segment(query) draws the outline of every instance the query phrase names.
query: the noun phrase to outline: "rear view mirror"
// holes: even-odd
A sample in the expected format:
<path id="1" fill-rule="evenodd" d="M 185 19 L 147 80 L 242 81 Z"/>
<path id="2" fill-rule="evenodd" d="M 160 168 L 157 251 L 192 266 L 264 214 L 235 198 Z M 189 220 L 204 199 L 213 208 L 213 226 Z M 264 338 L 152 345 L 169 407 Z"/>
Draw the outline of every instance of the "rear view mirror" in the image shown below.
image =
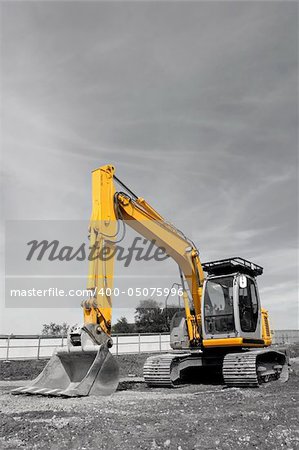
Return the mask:
<path id="1" fill-rule="evenodd" d="M 247 277 L 243 275 L 241 275 L 239 279 L 239 282 L 240 288 L 246 288 L 247 286 Z"/>

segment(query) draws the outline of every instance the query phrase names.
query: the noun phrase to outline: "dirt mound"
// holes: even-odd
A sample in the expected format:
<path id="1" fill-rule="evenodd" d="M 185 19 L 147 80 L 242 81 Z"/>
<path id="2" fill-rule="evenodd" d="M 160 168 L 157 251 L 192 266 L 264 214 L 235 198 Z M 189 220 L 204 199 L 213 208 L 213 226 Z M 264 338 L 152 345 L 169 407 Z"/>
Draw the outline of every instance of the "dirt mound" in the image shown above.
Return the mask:
<path id="1" fill-rule="evenodd" d="M 0 361 L 0 380 L 25 380 L 34 378 L 42 371 L 48 360 L 18 360 L 16 361 Z"/>

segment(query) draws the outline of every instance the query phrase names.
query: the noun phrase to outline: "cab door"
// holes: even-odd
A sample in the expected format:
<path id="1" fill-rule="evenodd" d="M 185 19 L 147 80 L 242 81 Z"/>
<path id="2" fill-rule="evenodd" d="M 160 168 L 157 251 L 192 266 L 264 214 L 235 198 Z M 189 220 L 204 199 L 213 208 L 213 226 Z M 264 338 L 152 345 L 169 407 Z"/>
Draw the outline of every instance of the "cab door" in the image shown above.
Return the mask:
<path id="1" fill-rule="evenodd" d="M 215 340 L 220 339 L 235 338 L 237 335 L 234 316 L 235 314 L 234 308 L 235 274 L 222 276 L 210 277 L 204 283 L 202 308 L 203 326 L 202 332 L 204 341 L 211 339 Z"/>
<path id="2" fill-rule="evenodd" d="M 260 301 L 259 299 L 257 285 L 254 279 L 247 275 L 238 275 L 238 300 L 235 305 L 235 311 L 236 327 L 240 334 L 240 336 L 246 339 L 262 339 L 261 326 Z"/>

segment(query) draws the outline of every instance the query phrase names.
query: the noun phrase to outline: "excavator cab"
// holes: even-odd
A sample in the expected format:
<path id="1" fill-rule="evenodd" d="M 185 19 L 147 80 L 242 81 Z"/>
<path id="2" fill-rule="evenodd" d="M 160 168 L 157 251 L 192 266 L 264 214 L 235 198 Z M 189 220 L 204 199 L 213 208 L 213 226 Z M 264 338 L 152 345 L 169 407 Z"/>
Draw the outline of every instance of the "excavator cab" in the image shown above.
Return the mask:
<path id="1" fill-rule="evenodd" d="M 264 272 L 262 267 L 241 258 L 237 257 L 202 264 L 203 268 L 208 275 L 204 282 L 201 310 L 202 322 L 202 348 L 223 347 L 263 347 L 271 344 L 271 335 L 266 311 L 261 308 L 256 277 Z M 184 312 L 180 311 L 174 317 L 171 324 L 171 345 L 173 349 L 186 349 L 193 346 L 189 339 Z"/>
<path id="2" fill-rule="evenodd" d="M 256 280 L 256 277 L 263 273 L 263 268 L 242 258 L 236 257 L 230 259 L 215 261 L 203 264 L 203 268 L 208 274 L 204 284 L 202 308 L 203 326 L 203 346 L 208 348 L 225 346 L 260 347 L 270 345 L 271 336 L 267 319 L 267 315 L 263 313 L 260 302 Z"/>

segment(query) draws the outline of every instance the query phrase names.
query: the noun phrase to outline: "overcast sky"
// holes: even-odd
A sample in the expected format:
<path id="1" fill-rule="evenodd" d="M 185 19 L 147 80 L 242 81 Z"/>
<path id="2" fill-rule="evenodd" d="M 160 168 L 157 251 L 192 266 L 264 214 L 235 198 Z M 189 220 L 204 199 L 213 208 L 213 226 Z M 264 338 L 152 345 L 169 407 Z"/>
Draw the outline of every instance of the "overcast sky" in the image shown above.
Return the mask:
<path id="1" fill-rule="evenodd" d="M 298 328 L 297 244 L 298 240 L 297 79 L 298 75 L 297 56 L 298 23 L 296 2 L 85 2 L 10 2 L 1 2 L 1 57 L 2 143 L 4 219 L 88 219 L 90 212 L 90 171 L 109 162 L 115 164 L 118 176 L 137 193 L 148 200 L 160 213 L 183 229 L 199 246 L 202 261 L 238 255 L 253 260 L 264 267 L 264 274 L 259 281 L 262 304 L 270 310 L 272 328 Z M 0 333 L 39 332 L 43 323 L 52 321 L 69 323 L 81 321 L 81 309 L 17 309 L 5 308 L 2 294 Z M 116 309 L 115 320 L 122 313 Z"/>

